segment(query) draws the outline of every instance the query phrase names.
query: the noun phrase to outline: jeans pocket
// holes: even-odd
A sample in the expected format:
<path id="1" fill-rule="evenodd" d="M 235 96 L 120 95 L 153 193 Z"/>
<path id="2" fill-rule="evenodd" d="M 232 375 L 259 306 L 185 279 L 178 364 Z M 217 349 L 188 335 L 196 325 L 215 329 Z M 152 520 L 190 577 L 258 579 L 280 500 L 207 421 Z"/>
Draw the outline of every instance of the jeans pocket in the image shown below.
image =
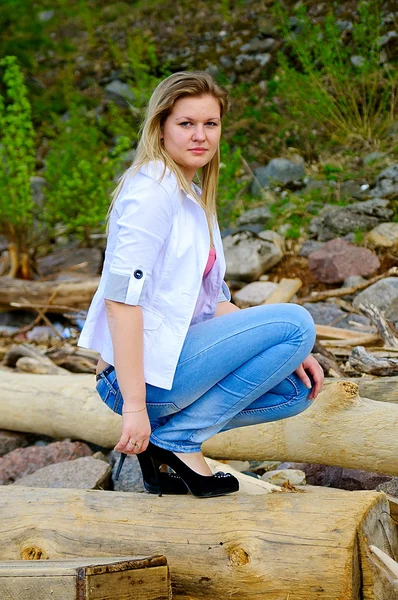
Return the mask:
<path id="1" fill-rule="evenodd" d="M 101 377 L 96 384 L 96 388 L 97 392 L 104 403 L 114 412 L 118 414 L 122 414 L 122 409 L 123 401 L 119 390 L 115 390 L 105 378 Z"/>

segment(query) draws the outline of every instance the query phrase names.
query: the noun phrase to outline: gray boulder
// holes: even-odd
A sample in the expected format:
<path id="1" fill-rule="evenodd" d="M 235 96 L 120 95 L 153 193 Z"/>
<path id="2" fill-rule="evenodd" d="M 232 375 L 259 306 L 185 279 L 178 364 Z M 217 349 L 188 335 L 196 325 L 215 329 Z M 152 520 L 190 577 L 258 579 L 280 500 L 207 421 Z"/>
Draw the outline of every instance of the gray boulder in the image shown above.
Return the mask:
<path id="1" fill-rule="evenodd" d="M 252 193 L 256 195 L 261 191 L 259 184 L 263 187 L 270 186 L 284 185 L 298 180 L 302 180 L 305 176 L 305 169 L 303 163 L 297 163 L 284 158 L 277 158 L 271 160 L 266 167 L 259 167 L 254 170 L 257 180 L 254 180 L 252 186 Z"/>
<path id="2" fill-rule="evenodd" d="M 352 305 L 357 308 L 361 304 L 367 305 L 372 304 L 384 312 L 386 318 L 393 321 L 398 321 L 398 277 L 388 277 L 375 283 L 359 293 L 355 298 Z"/>
<path id="3" fill-rule="evenodd" d="M 316 303 L 304 303 L 303 307 L 307 309 L 313 318 L 315 323 L 319 325 L 325 325 L 357 331 L 359 330 L 349 322 L 355 322 L 367 326 L 360 329 L 361 332 L 374 332 L 375 328 L 371 324 L 370 320 L 364 316 L 345 312 L 338 306 L 329 302 L 318 302 Z"/>
<path id="4" fill-rule="evenodd" d="M 252 234 L 249 232 L 243 232 L 223 238 L 223 244 L 226 261 L 226 265 L 227 277 L 232 280 L 255 281 L 264 273 L 282 260 L 284 253 L 284 238 L 274 231 L 264 231 L 257 234 Z"/>
<path id="5" fill-rule="evenodd" d="M 246 225 L 259 224 L 266 225 L 271 217 L 271 212 L 268 206 L 265 205 L 260 207 L 254 208 L 244 212 L 237 220 L 236 222 L 238 226 Z"/>
<path id="6" fill-rule="evenodd" d="M 398 197 L 398 163 L 385 169 L 375 178 L 374 185 L 371 190 L 370 195 L 375 198 L 388 198 L 390 199 Z"/>
<path id="7" fill-rule="evenodd" d="M 16 481 L 12 485 L 31 487 L 60 488 L 93 489 L 107 489 L 111 472 L 111 467 L 107 462 L 90 457 L 83 457 L 74 460 L 62 462 L 44 467 L 27 476 L 21 478 Z"/>
<path id="8" fill-rule="evenodd" d="M 365 201 L 359 202 L 343 207 L 336 207 L 329 204 L 322 209 L 317 216 L 311 220 L 309 228 L 311 233 L 316 233 L 319 241 L 328 241 L 337 236 L 342 236 L 353 232 L 358 229 L 364 231 L 368 231 L 383 222 L 389 221 L 393 214 L 393 210 L 387 208 L 389 201 L 381 198 L 375 198 Z"/>

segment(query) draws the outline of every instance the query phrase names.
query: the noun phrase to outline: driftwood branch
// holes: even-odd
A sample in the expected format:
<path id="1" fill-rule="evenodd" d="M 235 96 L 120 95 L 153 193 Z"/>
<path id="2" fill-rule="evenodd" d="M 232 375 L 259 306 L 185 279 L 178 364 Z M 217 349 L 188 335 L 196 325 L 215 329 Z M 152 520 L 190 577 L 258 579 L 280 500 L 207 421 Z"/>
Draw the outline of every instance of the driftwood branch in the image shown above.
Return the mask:
<path id="1" fill-rule="evenodd" d="M 398 375 L 398 358 L 378 358 L 366 351 L 366 349 L 362 346 L 358 346 L 353 349 L 349 358 L 349 362 L 352 367 L 358 371 L 379 376 L 389 376 Z"/>
<path id="2" fill-rule="evenodd" d="M 300 304 L 311 302 L 316 302 L 333 297 L 337 297 L 354 294 L 358 291 L 366 288 L 384 278 L 392 276 L 398 276 L 398 267 L 393 267 L 384 273 L 376 276 L 358 285 L 317 292 L 315 292 L 308 296 L 301 298 L 297 301 Z"/>
<path id="3" fill-rule="evenodd" d="M 393 322 L 387 320 L 382 312 L 373 304 L 365 305 L 361 303 L 358 307 L 361 312 L 370 319 L 377 329 L 380 337 L 383 341 L 385 345 L 389 347 L 398 348 L 398 332 Z"/>
<path id="4" fill-rule="evenodd" d="M 29 303 L 33 304 L 38 308 L 43 306 L 47 308 L 47 312 L 61 313 L 65 311 L 65 306 L 68 306 L 68 310 L 83 309 L 87 310 L 99 283 L 100 277 L 87 278 L 83 281 L 47 282 L 18 280 L 10 277 L 0 277 L 0 310 L 8 310 L 12 305 L 12 303 L 18 303 L 26 308 Z M 62 311 L 58 308 L 62 305 Z"/>

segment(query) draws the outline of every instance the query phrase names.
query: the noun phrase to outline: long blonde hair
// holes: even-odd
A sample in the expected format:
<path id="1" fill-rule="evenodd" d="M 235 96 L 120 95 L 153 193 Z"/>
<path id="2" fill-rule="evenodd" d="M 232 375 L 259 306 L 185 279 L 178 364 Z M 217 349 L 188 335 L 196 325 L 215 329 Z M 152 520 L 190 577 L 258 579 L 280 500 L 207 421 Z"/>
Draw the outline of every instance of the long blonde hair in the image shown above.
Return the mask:
<path id="1" fill-rule="evenodd" d="M 193 195 L 205 212 L 209 229 L 211 243 L 213 246 L 212 225 L 212 218 L 217 216 L 216 195 L 218 183 L 220 156 L 220 147 L 211 160 L 202 168 L 200 182 L 202 193 L 202 197 L 192 188 L 178 164 L 173 160 L 165 150 L 161 142 L 161 129 L 164 122 L 171 112 L 176 101 L 182 97 L 193 96 L 211 95 L 219 101 L 221 119 L 229 108 L 228 92 L 222 87 L 217 84 L 207 72 L 198 71 L 178 72 L 171 75 L 158 84 L 149 101 L 144 121 L 141 127 L 141 134 L 132 165 L 126 170 L 112 194 L 112 200 L 108 213 L 107 231 L 109 226 L 109 217 L 116 199 L 127 177 L 134 174 L 143 166 L 149 162 L 159 160 L 163 162 L 164 168 L 160 181 L 162 180 L 167 168 L 176 176 L 179 187 L 187 193 Z"/>

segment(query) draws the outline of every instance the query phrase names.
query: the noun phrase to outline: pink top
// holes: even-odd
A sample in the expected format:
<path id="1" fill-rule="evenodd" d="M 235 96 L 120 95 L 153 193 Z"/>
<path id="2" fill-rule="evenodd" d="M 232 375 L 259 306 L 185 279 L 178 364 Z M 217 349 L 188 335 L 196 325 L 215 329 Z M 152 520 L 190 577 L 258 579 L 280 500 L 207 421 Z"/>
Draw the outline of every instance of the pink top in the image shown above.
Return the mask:
<path id="1" fill-rule="evenodd" d="M 208 261 L 207 262 L 203 276 L 206 276 L 210 271 L 213 266 L 214 263 L 216 258 L 216 253 L 215 249 L 211 249 L 209 253 Z"/>

